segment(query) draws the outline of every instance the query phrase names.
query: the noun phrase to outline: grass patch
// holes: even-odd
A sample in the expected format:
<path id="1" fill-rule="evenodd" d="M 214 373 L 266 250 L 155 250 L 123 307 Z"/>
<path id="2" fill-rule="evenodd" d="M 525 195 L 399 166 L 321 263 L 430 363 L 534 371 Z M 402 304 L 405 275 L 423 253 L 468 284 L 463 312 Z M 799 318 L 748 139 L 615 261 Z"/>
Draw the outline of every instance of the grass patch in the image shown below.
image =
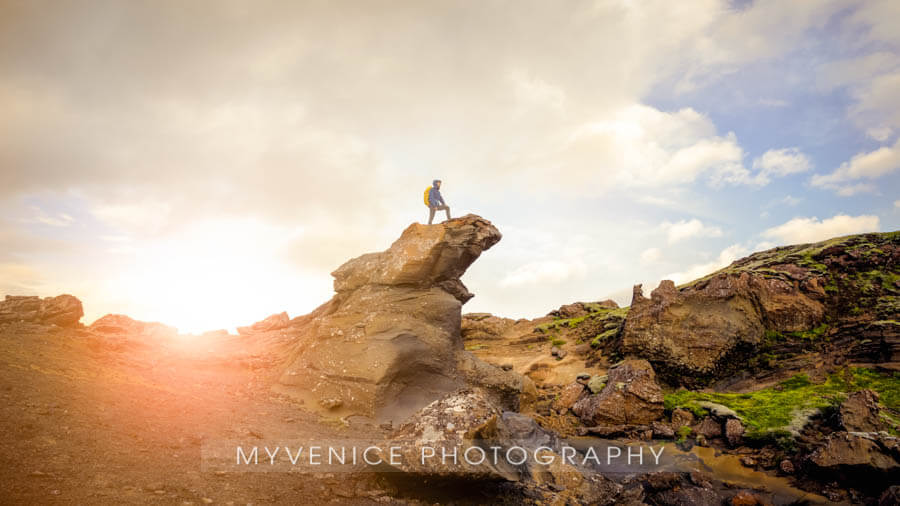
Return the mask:
<path id="1" fill-rule="evenodd" d="M 825 408 L 844 398 L 846 394 L 860 389 L 869 388 L 879 393 L 881 404 L 895 411 L 900 409 L 900 375 L 881 373 L 867 368 L 852 368 L 848 374 L 831 374 L 823 384 L 813 384 L 805 374 L 797 375 L 780 383 L 776 386 L 748 393 L 705 393 L 684 390 L 665 394 L 665 406 L 668 411 L 678 407 L 689 409 L 696 413 L 703 410 L 698 406 L 697 401 L 711 401 L 727 406 L 743 417 L 749 438 L 761 438 L 782 437 L 784 432 L 790 425 L 795 413 L 802 410 Z"/>
<path id="2" fill-rule="evenodd" d="M 686 439 L 692 432 L 691 426 L 684 425 L 679 428 L 676 433 L 677 434 L 677 438 L 676 442 L 683 443 Z"/>
<path id="3" fill-rule="evenodd" d="M 603 342 L 612 337 L 617 333 L 618 329 L 619 328 L 615 328 L 601 333 L 594 337 L 591 342 L 591 346 L 595 348 L 601 346 Z"/>
<path id="4" fill-rule="evenodd" d="M 551 340 L 551 344 L 554 346 L 560 346 L 566 344 L 566 340 L 556 338 L 558 339 L 553 339 Z"/>

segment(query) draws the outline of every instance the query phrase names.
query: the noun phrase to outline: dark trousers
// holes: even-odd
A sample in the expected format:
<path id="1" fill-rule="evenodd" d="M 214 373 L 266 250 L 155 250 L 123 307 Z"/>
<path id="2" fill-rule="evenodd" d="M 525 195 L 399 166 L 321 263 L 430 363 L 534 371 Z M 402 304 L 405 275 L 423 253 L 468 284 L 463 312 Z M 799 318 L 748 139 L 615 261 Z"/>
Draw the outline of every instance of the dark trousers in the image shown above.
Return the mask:
<path id="1" fill-rule="evenodd" d="M 447 221 L 451 219 L 449 206 L 445 205 L 438 206 L 429 206 L 429 219 L 428 224 L 432 224 L 433 219 L 437 210 L 446 210 Z"/>

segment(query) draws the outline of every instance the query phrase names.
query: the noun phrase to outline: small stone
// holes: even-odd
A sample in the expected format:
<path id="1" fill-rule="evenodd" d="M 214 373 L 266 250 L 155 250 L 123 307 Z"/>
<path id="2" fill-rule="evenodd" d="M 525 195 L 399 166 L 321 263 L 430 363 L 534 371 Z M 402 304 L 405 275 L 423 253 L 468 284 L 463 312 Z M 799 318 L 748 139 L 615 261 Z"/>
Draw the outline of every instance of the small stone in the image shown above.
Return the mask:
<path id="1" fill-rule="evenodd" d="M 326 409 L 334 409 L 340 407 L 343 403 L 342 399 L 334 398 L 319 399 L 319 404 Z"/>
<path id="2" fill-rule="evenodd" d="M 213 503 L 213 499 L 206 497 L 204 497 L 200 500 L 205 504 L 209 504 Z"/>
<path id="3" fill-rule="evenodd" d="M 505 363 L 500 366 L 502 370 L 507 371 L 509 371 L 513 369 L 513 365 L 509 363 Z"/>
<path id="4" fill-rule="evenodd" d="M 740 491 L 732 498 L 730 504 L 733 506 L 755 506 L 764 504 L 756 495 L 750 492 L 746 491 Z"/>
<path id="5" fill-rule="evenodd" d="M 740 461 L 743 466 L 752 468 L 756 466 L 757 463 L 756 460 L 751 457 L 747 456 L 743 456 L 745 457 L 741 457 Z"/>
<path id="6" fill-rule="evenodd" d="M 784 459 L 779 463 L 779 468 L 783 473 L 788 474 L 793 474 L 795 470 L 793 463 L 788 459 Z"/>

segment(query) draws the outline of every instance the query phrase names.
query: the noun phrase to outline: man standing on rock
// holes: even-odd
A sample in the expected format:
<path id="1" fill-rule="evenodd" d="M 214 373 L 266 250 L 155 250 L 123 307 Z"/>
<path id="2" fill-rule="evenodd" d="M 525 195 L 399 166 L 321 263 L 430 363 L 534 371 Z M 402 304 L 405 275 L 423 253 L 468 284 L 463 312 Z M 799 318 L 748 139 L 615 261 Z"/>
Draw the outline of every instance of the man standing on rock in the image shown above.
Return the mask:
<path id="1" fill-rule="evenodd" d="M 431 188 L 428 193 L 429 219 L 428 224 L 431 225 L 436 211 L 441 210 L 446 210 L 447 221 L 451 219 L 449 207 L 445 203 L 439 190 L 441 185 L 441 180 L 434 180 Z"/>

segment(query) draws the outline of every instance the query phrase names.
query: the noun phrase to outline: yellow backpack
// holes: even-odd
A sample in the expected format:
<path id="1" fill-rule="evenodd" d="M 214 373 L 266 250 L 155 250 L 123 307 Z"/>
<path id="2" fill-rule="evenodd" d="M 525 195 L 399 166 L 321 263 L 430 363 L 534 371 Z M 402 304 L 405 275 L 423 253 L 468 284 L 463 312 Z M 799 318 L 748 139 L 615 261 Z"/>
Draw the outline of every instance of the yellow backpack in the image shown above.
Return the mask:
<path id="1" fill-rule="evenodd" d="M 430 206 L 429 200 L 430 192 L 432 188 L 433 187 L 429 187 L 425 190 L 424 195 L 424 203 L 426 206 Z"/>

